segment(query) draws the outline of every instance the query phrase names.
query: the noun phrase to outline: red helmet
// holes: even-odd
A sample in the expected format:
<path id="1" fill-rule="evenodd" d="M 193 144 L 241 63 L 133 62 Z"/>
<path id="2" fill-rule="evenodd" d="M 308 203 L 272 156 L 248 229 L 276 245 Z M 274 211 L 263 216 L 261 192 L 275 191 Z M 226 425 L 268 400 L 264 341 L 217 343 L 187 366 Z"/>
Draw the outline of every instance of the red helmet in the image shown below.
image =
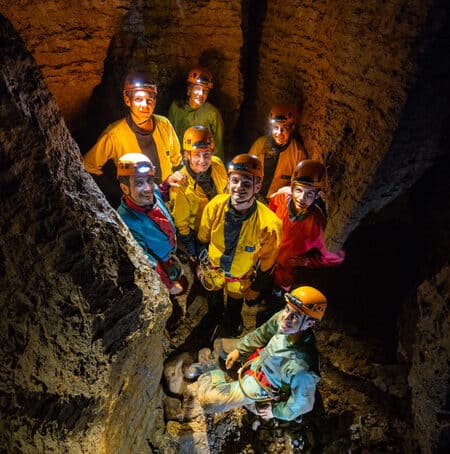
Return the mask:
<path id="1" fill-rule="evenodd" d="M 125 95 L 130 91 L 134 91 L 139 90 L 146 91 L 155 95 L 157 94 L 157 89 L 155 79 L 152 74 L 147 72 L 142 72 L 134 71 L 129 73 L 128 73 L 124 81 L 124 85 L 123 90 Z"/>
<path id="2" fill-rule="evenodd" d="M 127 153 L 119 158 L 117 166 L 117 177 L 125 176 L 142 175 L 146 175 L 155 176 L 155 169 L 150 159 L 146 156 L 140 153 Z"/>
<path id="3" fill-rule="evenodd" d="M 189 71 L 187 78 L 188 83 L 196 85 L 200 85 L 208 89 L 213 89 L 213 77 L 211 73 L 207 70 L 203 68 L 194 68 Z"/>
<path id="4" fill-rule="evenodd" d="M 296 167 L 292 176 L 291 185 L 296 183 L 302 185 L 320 189 L 325 187 L 326 173 L 326 169 L 324 165 L 320 162 L 315 160 L 310 159 L 306 159 L 299 162 Z"/>
<path id="5" fill-rule="evenodd" d="M 247 154 L 239 154 L 234 157 L 228 166 L 228 174 L 234 173 L 238 173 L 251 176 L 257 177 L 262 179 L 263 175 L 263 170 L 261 162 L 255 155 Z"/>
<path id="6" fill-rule="evenodd" d="M 295 105 L 291 103 L 277 103 L 272 106 L 269 117 L 270 123 L 280 123 L 284 125 L 289 126 L 295 124 L 298 114 L 297 109 Z"/>

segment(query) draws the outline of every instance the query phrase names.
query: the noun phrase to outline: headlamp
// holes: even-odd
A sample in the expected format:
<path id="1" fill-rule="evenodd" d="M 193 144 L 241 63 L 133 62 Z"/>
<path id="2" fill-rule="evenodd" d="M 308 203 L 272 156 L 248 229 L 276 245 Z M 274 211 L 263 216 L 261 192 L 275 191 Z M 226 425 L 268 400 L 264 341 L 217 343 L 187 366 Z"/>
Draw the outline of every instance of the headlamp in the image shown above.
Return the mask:
<path id="1" fill-rule="evenodd" d="M 152 169 L 152 167 L 146 163 L 142 164 L 137 164 L 136 167 L 136 173 L 139 174 L 148 174 Z"/>
<path id="2" fill-rule="evenodd" d="M 301 300 L 294 296 L 289 293 L 285 293 L 284 297 L 285 297 L 286 302 L 287 302 L 293 306 L 300 311 L 303 312 L 302 306 L 303 308 L 303 303 Z"/>

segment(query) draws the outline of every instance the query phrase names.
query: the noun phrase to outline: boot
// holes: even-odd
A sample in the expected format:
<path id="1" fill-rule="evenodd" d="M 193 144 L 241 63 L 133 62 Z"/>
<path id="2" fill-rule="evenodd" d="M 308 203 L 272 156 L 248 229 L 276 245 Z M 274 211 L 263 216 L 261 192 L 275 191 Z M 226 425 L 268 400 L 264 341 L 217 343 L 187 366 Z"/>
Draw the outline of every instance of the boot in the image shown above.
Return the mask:
<path id="1" fill-rule="evenodd" d="M 243 330 L 243 320 L 241 314 L 243 303 L 243 299 L 235 299 L 228 296 L 227 301 L 226 309 L 224 315 L 224 327 L 226 332 L 228 336 L 232 337 L 236 337 L 240 335 Z"/>
<path id="2" fill-rule="evenodd" d="M 200 362 L 194 363 L 189 366 L 184 373 L 185 378 L 192 380 L 196 378 L 204 373 L 221 368 L 216 360 L 211 360 L 206 362 Z"/>

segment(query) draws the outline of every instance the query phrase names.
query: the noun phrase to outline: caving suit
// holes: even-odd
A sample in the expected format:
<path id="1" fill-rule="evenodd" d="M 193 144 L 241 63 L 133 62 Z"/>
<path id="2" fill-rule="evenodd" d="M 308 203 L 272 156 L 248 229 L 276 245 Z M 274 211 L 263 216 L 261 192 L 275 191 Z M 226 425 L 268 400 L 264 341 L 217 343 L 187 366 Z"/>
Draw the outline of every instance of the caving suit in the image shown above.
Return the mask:
<path id="1" fill-rule="evenodd" d="M 192 109 L 186 101 L 180 105 L 180 101 L 172 101 L 168 114 L 168 118 L 174 127 L 180 143 L 182 144 L 184 133 L 189 127 L 196 126 L 204 126 L 209 128 L 214 138 L 215 147 L 217 156 L 224 160 L 224 153 L 223 138 L 224 124 L 222 116 L 219 110 L 209 102 L 205 102 L 202 106 L 197 109 Z"/>
<path id="2" fill-rule="evenodd" d="M 258 273 L 263 275 L 271 269 L 276 262 L 281 234 L 281 221 L 270 209 L 260 202 L 255 202 L 251 208 L 245 213 L 237 211 L 231 206 L 229 193 L 215 196 L 204 208 L 198 233 L 198 240 L 207 247 L 210 262 L 212 267 L 220 271 L 217 275 L 215 286 L 215 290 L 225 288 L 226 293 L 235 299 L 244 298 L 248 289 L 258 281 Z"/>
<path id="3" fill-rule="evenodd" d="M 291 177 L 298 163 L 302 160 L 307 159 L 307 155 L 303 147 L 298 141 L 291 137 L 287 147 L 278 152 L 272 138 L 268 136 L 262 136 L 256 140 L 249 150 L 249 154 L 253 154 L 259 158 L 263 165 L 265 177 L 263 179 L 263 186 L 260 192 L 264 197 L 268 198 L 279 189 L 284 186 L 290 185 Z M 268 174 L 268 168 L 275 169 L 273 173 Z"/>
<path id="4" fill-rule="evenodd" d="M 186 174 L 187 180 L 187 187 L 171 188 L 171 199 L 170 206 L 175 225 L 177 228 L 179 238 L 185 246 L 187 251 L 190 256 L 197 256 L 196 237 L 196 233 L 199 229 L 202 213 L 205 206 L 216 195 L 225 193 L 227 189 L 227 172 L 221 160 L 216 156 L 213 155 L 211 165 L 207 171 L 200 174 L 196 174 L 192 172 L 188 160 L 182 171 Z"/>
<path id="5" fill-rule="evenodd" d="M 314 404 L 316 386 L 319 380 L 318 371 L 318 356 L 312 331 L 308 330 L 294 343 L 291 336 L 283 334 L 278 334 L 283 310 L 275 314 L 265 323 L 237 341 L 236 348 L 240 351 L 242 364 L 257 349 L 262 348 L 250 364 L 251 373 L 241 374 L 242 381 L 227 382 L 223 371 L 219 369 L 214 370 L 201 375 L 198 380 L 198 398 L 206 414 L 225 411 L 246 405 L 251 405 L 257 400 L 268 396 L 271 392 L 282 391 L 284 396 L 278 401 L 272 402 L 272 411 L 275 418 L 290 421 L 295 419 L 299 416 L 312 410 Z M 262 378 L 270 384 L 270 392 L 266 391 L 267 386 L 261 386 Z"/>
<path id="6" fill-rule="evenodd" d="M 288 193 L 280 192 L 269 199 L 269 207 L 283 222 L 281 243 L 276 266 L 274 272 L 274 284 L 279 287 L 290 288 L 293 282 L 293 272 L 297 265 L 290 264 L 290 259 L 295 257 L 303 259 L 303 266 L 314 268 L 337 265 L 343 263 L 345 256 L 344 251 L 333 253 L 327 249 L 324 240 L 324 231 L 326 224 L 326 218 L 324 213 L 316 203 L 310 206 L 304 215 L 296 215 L 292 208 L 292 196 Z"/>
<path id="7" fill-rule="evenodd" d="M 163 199 L 159 190 L 155 184 L 155 193 L 154 191 L 155 202 L 152 207 L 148 209 L 135 205 L 128 197 L 124 196 L 117 211 L 135 239 L 142 248 L 149 260 L 152 266 L 157 272 L 168 289 L 172 288 L 174 282 L 179 276 L 179 271 L 174 268 L 171 258 L 176 251 L 176 230 L 170 213 Z M 171 274 L 175 272 L 175 277 Z"/>
<path id="8" fill-rule="evenodd" d="M 155 167 L 155 181 L 160 183 L 183 165 L 180 149 L 180 145 L 174 129 L 168 119 L 162 116 L 153 114 L 154 129 L 151 133 L 138 128 L 132 121 L 129 116 L 110 124 L 102 133 L 93 147 L 84 155 L 83 160 L 85 168 L 89 173 L 96 175 L 102 175 L 102 168 L 109 159 L 113 160 L 116 167 L 120 157 L 128 153 L 142 153 L 149 157 Z"/>

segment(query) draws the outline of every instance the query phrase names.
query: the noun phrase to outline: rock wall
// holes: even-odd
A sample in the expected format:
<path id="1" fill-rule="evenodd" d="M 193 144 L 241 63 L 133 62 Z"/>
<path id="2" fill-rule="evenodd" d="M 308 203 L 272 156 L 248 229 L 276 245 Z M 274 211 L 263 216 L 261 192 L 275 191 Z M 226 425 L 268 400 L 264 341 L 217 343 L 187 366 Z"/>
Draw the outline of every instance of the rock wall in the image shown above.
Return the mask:
<path id="1" fill-rule="evenodd" d="M 0 253 L 1 318 L 0 322 L 1 388 L 1 423 L 0 444 L 6 452 L 64 452 L 77 453 L 144 452 L 150 442 L 142 434 L 156 433 L 162 419 L 159 385 L 162 369 L 164 324 L 171 311 L 167 293 L 128 231 L 82 166 L 78 147 L 71 137 L 53 98 L 44 83 L 41 73 L 8 21 L 0 16 L 0 34 L 2 49 L 0 56 L 1 141 L 0 203 L 2 207 Z"/>
<path id="2" fill-rule="evenodd" d="M 47 85 L 52 93 L 71 132 L 80 135 L 86 127 L 86 115 L 94 87 L 100 83 L 103 72 L 103 63 L 111 38 L 120 25 L 121 17 L 135 2 L 131 0 L 105 0 L 101 1 L 83 0 L 76 2 L 69 2 L 60 0 L 11 2 L 6 0 L 0 0 L 0 12 L 11 21 L 40 67 Z"/>
<path id="3" fill-rule="evenodd" d="M 77 142 L 73 142 L 39 72 L 8 24 L 2 21 L 1 140 L 1 202 L 2 208 L 0 262 L 2 316 L 2 417 L 1 446 L 26 452 L 137 452 L 159 444 L 157 435 L 163 430 L 159 379 L 164 355 L 162 330 L 170 309 L 157 280 L 118 219 L 80 165 L 78 145 L 84 153 L 106 124 L 124 114 L 120 83 L 129 68 L 154 70 L 159 79 L 158 113 L 165 113 L 173 97 L 183 93 L 185 72 L 195 62 L 211 68 L 217 81 L 210 98 L 224 112 L 229 156 L 246 149 L 259 134 L 264 134 L 268 109 L 275 99 L 296 99 L 302 109 L 300 131 L 309 154 L 327 162 L 330 176 L 328 242 L 334 248 L 347 245 L 346 266 L 331 279 L 329 324 L 336 337 L 325 336 L 322 344 L 330 343 L 329 371 L 324 373 L 323 387 L 328 421 L 343 432 L 354 426 L 370 392 L 359 394 L 360 380 L 365 391 L 380 390 L 393 409 L 402 404 L 389 440 L 381 433 L 390 422 L 375 398 L 371 405 L 377 411 L 356 428 L 369 447 L 393 447 L 401 434 L 417 439 L 424 453 L 448 446 L 448 372 L 442 366 L 450 355 L 447 336 L 448 264 L 448 184 L 435 191 L 435 174 L 423 173 L 433 165 L 444 176 L 448 167 L 440 168 L 448 144 L 449 61 L 448 4 L 438 1 L 300 1 L 220 0 L 88 1 L 67 4 L 57 1 L 8 3 L 0 0 L 0 11 L 9 17 L 33 54 Z M 345 335 L 380 330 L 378 315 L 391 331 L 381 350 L 392 361 L 398 326 L 400 363 L 377 368 L 376 378 L 351 344 L 348 364 L 335 355 Z M 408 363 L 411 402 L 400 392 Z M 416 254 L 406 254 L 410 237 Z M 391 220 L 384 226 L 385 206 Z M 389 229 L 399 219 L 394 236 Z M 350 370 L 357 380 L 346 380 Z M 378 351 L 369 367 L 379 361 Z M 387 283 L 395 288 L 387 294 Z"/>
<path id="4" fill-rule="evenodd" d="M 272 103 L 277 99 L 298 101 L 302 111 L 300 131 L 309 155 L 325 161 L 329 170 L 330 189 L 328 199 L 330 220 L 327 230 L 329 246 L 336 249 L 342 246 L 350 233 L 370 210 L 379 209 L 397 196 L 401 190 L 410 187 L 432 163 L 435 156 L 444 152 L 441 146 L 435 144 L 431 148 L 429 137 L 424 136 L 431 118 L 441 124 L 446 118 L 445 109 L 440 108 L 440 115 L 434 110 L 418 121 L 414 111 L 404 112 L 409 96 L 426 100 L 432 105 L 441 103 L 443 88 L 448 99 L 448 83 L 441 77 L 436 89 L 421 87 L 413 93 L 412 88 L 420 77 L 433 84 L 432 72 L 440 74 L 449 72 L 438 65 L 449 65 L 445 55 L 445 46 L 434 48 L 437 35 L 447 35 L 444 25 L 448 19 L 448 8 L 438 2 L 426 1 L 401 2 L 355 1 L 307 1 L 297 2 L 268 0 L 265 20 L 262 27 L 256 94 L 247 114 L 248 129 L 253 130 L 252 139 L 264 132 L 265 119 Z M 422 52 L 440 55 L 440 61 L 428 75 L 423 69 Z M 417 135 L 410 136 L 413 129 L 423 131 L 417 143 Z M 412 164 L 407 172 L 400 172 L 406 161 Z M 377 172 L 387 159 L 383 174 L 377 178 Z M 401 140 L 393 140 L 403 132 L 399 127 L 407 128 Z M 415 126 L 401 124 L 400 119 Z"/>

